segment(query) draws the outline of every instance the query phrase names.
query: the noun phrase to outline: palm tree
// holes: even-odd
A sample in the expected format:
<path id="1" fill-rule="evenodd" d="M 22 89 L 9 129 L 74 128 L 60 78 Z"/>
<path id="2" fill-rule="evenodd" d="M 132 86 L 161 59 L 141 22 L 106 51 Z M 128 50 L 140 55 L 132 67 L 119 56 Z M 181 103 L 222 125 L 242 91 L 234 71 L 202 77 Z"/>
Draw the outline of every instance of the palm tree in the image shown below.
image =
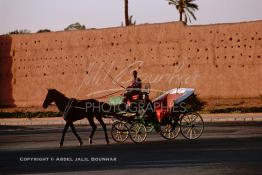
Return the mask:
<path id="1" fill-rule="evenodd" d="M 195 10 L 198 10 L 198 5 L 193 2 L 196 0 L 167 0 L 169 5 L 174 5 L 178 11 L 180 15 L 180 21 L 182 21 L 186 24 L 187 24 L 187 21 L 191 22 L 191 20 L 190 16 L 192 16 L 195 21 L 196 19 L 196 18 L 194 14 Z M 183 21 L 183 16 L 184 16 L 184 20 Z"/>
<path id="2" fill-rule="evenodd" d="M 124 0 L 124 5 L 125 19 L 125 26 L 135 25 L 136 23 L 136 21 L 133 21 L 133 15 L 129 16 L 129 15 L 128 0 Z"/>
<path id="3" fill-rule="evenodd" d="M 125 14 L 125 25 L 128 26 L 129 24 L 129 20 L 128 7 L 128 0 L 124 0 L 124 4 Z"/>

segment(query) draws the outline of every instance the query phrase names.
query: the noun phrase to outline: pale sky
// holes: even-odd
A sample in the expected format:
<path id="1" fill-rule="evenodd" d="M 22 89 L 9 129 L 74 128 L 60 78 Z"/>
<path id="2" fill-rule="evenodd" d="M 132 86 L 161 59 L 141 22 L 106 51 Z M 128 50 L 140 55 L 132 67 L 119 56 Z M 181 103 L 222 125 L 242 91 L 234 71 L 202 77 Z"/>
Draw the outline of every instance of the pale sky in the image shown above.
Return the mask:
<path id="1" fill-rule="evenodd" d="M 103 28 L 120 26 L 122 21 L 124 21 L 124 0 L 0 0 L 0 35 L 18 29 L 28 29 L 32 32 L 47 28 L 53 31 L 61 31 L 70 24 L 78 22 L 84 25 L 88 28 Z M 198 0 L 194 1 L 199 5 L 199 11 L 196 13 L 197 21 L 192 22 L 191 25 L 200 24 L 227 23 L 249 21 L 262 20 L 262 0 Z M 134 16 L 134 18 L 138 24 L 149 23 L 159 23 L 179 20 L 179 16 L 174 6 L 169 6 L 166 0 L 129 0 L 129 14 Z"/>

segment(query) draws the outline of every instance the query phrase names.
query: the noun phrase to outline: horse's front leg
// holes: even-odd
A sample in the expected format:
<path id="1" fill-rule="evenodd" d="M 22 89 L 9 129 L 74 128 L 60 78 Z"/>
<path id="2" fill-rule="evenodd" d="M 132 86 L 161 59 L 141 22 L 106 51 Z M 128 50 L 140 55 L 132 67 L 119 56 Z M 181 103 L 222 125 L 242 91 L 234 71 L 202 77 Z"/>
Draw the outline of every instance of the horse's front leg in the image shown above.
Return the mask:
<path id="1" fill-rule="evenodd" d="M 67 121 L 64 127 L 63 133 L 61 139 L 60 143 L 60 147 L 63 147 L 63 145 L 65 134 L 70 124 L 68 121 Z"/>
<path id="2" fill-rule="evenodd" d="M 83 143 L 80 137 L 77 133 L 76 131 L 73 123 L 70 123 L 70 126 L 73 133 L 77 138 L 79 142 L 80 147 Z"/>
<path id="3" fill-rule="evenodd" d="M 96 123 L 95 125 L 93 116 L 91 117 L 89 117 L 87 118 L 92 128 L 91 135 L 90 133 L 89 140 L 89 144 L 93 144 L 92 143 L 93 136 L 97 128 Z"/>
<path id="4" fill-rule="evenodd" d="M 107 132 L 106 125 L 102 119 L 102 115 L 97 116 L 96 118 L 100 123 L 104 131 L 105 135 L 106 143 L 109 144 L 109 140 Z"/>

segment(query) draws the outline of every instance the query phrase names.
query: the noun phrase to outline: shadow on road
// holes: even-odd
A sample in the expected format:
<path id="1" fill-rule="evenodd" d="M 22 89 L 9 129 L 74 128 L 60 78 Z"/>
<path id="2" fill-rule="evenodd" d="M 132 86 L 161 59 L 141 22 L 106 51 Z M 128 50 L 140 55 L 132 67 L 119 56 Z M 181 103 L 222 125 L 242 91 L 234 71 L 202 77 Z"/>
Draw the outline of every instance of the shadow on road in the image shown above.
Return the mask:
<path id="1" fill-rule="evenodd" d="M 131 169 L 138 169 L 158 167 L 162 168 L 182 166 L 182 167 L 200 165 L 221 163 L 226 164 L 247 163 L 256 164 L 262 162 L 262 138 L 226 138 L 224 139 L 201 139 L 189 142 L 188 140 L 164 141 L 150 141 L 140 144 L 129 143 L 104 145 L 91 145 L 79 147 L 52 148 L 15 151 L 0 151 L 0 168 L 1 172 L 10 174 L 11 173 L 40 173 L 63 172 L 95 171 L 102 170 Z M 46 158 L 46 161 L 40 161 L 40 159 Z"/>

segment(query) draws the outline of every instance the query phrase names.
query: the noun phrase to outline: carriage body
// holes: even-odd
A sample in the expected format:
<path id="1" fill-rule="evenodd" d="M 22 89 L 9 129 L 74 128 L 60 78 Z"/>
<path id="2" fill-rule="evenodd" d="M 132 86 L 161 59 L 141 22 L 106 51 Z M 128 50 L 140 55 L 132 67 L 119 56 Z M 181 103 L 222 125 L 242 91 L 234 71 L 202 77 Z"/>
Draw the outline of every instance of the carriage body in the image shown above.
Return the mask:
<path id="1" fill-rule="evenodd" d="M 132 112 L 126 111 L 120 111 L 120 118 L 118 115 L 117 121 L 113 123 L 111 133 L 113 139 L 117 142 L 124 142 L 129 136 L 134 143 L 142 142 L 146 139 L 147 133 L 153 132 L 153 128 L 162 135 L 166 139 L 172 139 L 176 138 L 181 131 L 182 135 L 186 138 L 191 140 L 199 138 L 203 131 L 203 120 L 201 116 L 197 113 L 191 112 L 187 109 L 187 105 L 191 97 L 194 97 L 194 89 L 190 88 L 176 88 L 167 91 L 153 100 L 151 101 L 148 97 L 148 93 L 142 91 L 140 95 L 135 95 L 131 96 L 131 100 L 126 102 L 126 106 L 130 107 L 130 101 L 135 101 L 141 106 L 145 106 L 148 108 L 144 109 L 137 108 L 138 110 Z M 115 105 L 120 104 L 123 102 L 124 97 L 114 97 L 110 99 L 110 103 Z M 197 133 L 192 129 L 197 128 L 199 132 Z"/>
<path id="2" fill-rule="evenodd" d="M 190 88 L 176 88 L 167 91 L 158 97 L 153 100 L 154 108 L 158 122 L 163 122 L 167 116 L 171 115 L 174 113 L 184 113 L 186 110 L 184 105 L 183 107 L 183 102 L 184 102 L 190 97 L 194 94 L 194 89 Z"/>

